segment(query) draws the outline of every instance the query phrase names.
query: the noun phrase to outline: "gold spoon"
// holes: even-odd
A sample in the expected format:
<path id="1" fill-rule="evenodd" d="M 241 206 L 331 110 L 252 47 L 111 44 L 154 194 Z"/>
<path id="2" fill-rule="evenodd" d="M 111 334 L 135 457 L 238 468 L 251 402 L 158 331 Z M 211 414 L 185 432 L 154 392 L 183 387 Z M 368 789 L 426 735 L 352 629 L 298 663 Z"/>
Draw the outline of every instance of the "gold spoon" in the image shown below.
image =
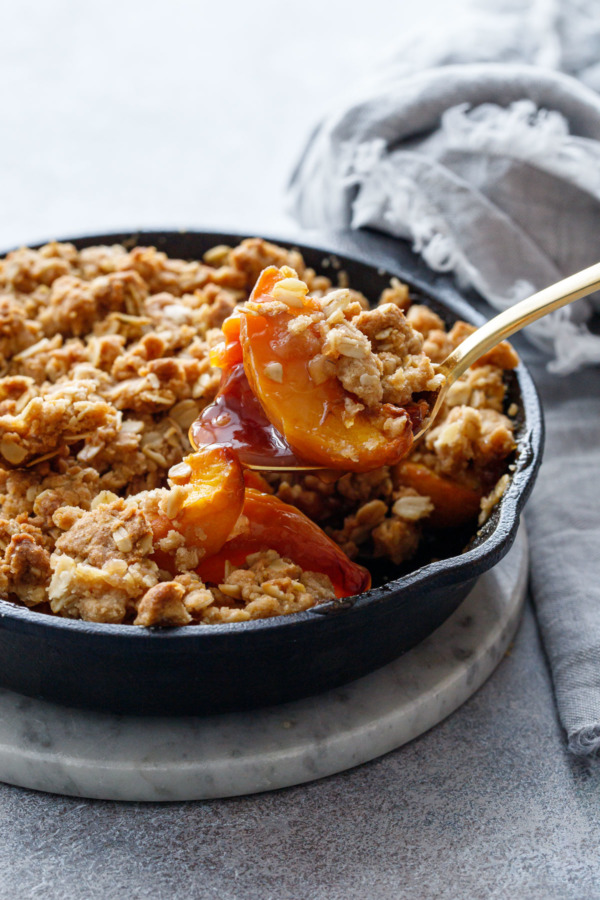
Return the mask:
<path id="1" fill-rule="evenodd" d="M 504 340 L 540 318 L 589 294 L 600 288 L 600 262 L 554 284 L 530 296 L 499 314 L 480 327 L 462 342 L 443 362 L 435 365 L 435 372 L 444 376 L 433 406 L 413 440 L 413 444 L 422 438 L 432 426 L 439 412 L 450 387 L 475 361 Z M 322 467 L 308 465 L 247 465 L 247 467 L 259 471 L 290 471 L 294 472 L 323 471 Z"/>

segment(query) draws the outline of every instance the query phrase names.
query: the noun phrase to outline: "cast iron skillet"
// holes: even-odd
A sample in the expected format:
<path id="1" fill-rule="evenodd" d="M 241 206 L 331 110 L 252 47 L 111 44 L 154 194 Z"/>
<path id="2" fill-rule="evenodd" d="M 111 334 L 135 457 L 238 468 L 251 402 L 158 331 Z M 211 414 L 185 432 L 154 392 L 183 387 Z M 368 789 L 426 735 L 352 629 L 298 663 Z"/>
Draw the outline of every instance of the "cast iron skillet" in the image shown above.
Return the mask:
<path id="1" fill-rule="evenodd" d="M 243 623 L 158 629 L 88 623 L 45 615 L 0 599 L 0 685 L 31 696 L 69 705 L 129 714 L 152 715 L 202 714 L 280 703 L 333 688 L 372 671 L 416 645 L 440 625 L 464 599 L 477 577 L 497 563 L 513 544 L 521 511 L 532 487 L 541 457 L 544 427 L 539 401 L 528 371 L 521 365 L 509 380 L 508 403 L 518 403 L 518 451 L 510 485 L 489 521 L 476 535 L 452 534 L 446 545 L 434 548 L 437 561 L 414 566 L 408 572 L 389 566 L 374 573 L 380 584 L 359 597 L 289 616 Z M 408 282 L 416 296 L 425 296 L 430 305 L 450 323 L 458 317 L 478 323 L 483 319 L 454 291 L 446 278 L 433 276 L 401 242 L 367 233 L 333 235 L 312 245 L 275 239 L 278 243 L 299 247 L 309 265 L 329 275 L 341 267 L 348 273 L 351 285 L 375 299 L 393 274 Z M 175 257 L 197 259 L 214 244 L 236 244 L 245 236 L 202 232 L 141 232 L 86 237 L 73 240 L 78 248 L 98 244 L 153 245 Z"/>

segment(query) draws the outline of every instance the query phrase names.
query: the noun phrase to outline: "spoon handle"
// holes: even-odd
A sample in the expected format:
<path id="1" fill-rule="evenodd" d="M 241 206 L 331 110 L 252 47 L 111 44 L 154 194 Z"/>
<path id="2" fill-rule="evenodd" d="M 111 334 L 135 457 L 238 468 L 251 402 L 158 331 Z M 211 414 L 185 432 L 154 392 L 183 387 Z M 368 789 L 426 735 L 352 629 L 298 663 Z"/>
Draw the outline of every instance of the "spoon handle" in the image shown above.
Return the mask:
<path id="1" fill-rule="evenodd" d="M 502 312 L 480 327 L 460 344 L 436 369 L 445 375 L 448 383 L 452 383 L 464 373 L 466 369 L 484 354 L 502 341 L 543 316 L 591 293 L 600 288 L 600 263 L 597 263 L 558 282 L 534 294 Z"/>

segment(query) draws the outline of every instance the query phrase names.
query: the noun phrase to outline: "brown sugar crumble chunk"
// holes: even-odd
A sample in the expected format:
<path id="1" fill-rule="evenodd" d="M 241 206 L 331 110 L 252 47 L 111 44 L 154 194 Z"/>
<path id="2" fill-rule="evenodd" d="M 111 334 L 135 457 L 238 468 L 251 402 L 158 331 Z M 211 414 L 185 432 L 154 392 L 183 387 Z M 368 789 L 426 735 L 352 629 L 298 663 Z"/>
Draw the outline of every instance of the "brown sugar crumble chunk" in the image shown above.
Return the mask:
<path id="1" fill-rule="evenodd" d="M 153 533 L 147 518 L 134 501 L 115 498 L 112 502 L 101 503 L 89 512 L 75 511 L 75 516 L 64 518 L 65 508 L 55 513 L 55 519 L 69 527 L 57 541 L 51 558 L 52 574 L 48 594 L 52 611 L 72 617 L 79 617 L 94 621 L 122 622 L 136 607 L 136 602 L 147 589 L 154 586 L 158 580 L 158 566 L 149 558 L 153 548 Z"/>
<path id="2" fill-rule="evenodd" d="M 0 588 L 4 594 L 12 594 L 21 602 L 27 606 L 35 606 L 46 600 L 51 573 L 50 556 L 48 544 L 38 526 L 28 521 L 23 515 L 16 520 L 0 520 L 0 547 L 3 557 L 0 567 Z"/>
<path id="3" fill-rule="evenodd" d="M 96 393 L 96 385 L 90 378 L 43 387 L 38 396 L 33 396 L 19 412 L 0 414 L 0 455 L 6 464 L 18 466 L 25 464 L 36 458 L 43 457 L 63 446 L 93 437 L 98 443 L 107 443 L 115 439 L 121 424 L 120 413 Z"/>
<path id="4" fill-rule="evenodd" d="M 222 340 L 221 323 L 245 301 L 265 266 L 288 267 L 290 283 L 281 303 L 294 303 L 294 278 L 318 302 L 320 346 L 310 362 L 310 375 L 316 384 L 336 377 L 349 394 L 343 415 L 349 424 L 359 409 L 405 403 L 416 392 L 435 388 L 434 366 L 472 332 L 473 326 L 458 322 L 449 329 L 434 311 L 412 300 L 407 286 L 394 278 L 371 310 L 364 296 L 342 280 L 336 285 L 307 266 L 300 253 L 254 237 L 235 247 L 212 247 L 200 261 L 172 259 L 153 247 L 94 246 L 78 250 L 69 243 L 50 243 L 36 250 L 21 248 L 0 261 L 0 597 L 59 615 L 108 623 L 163 627 L 232 622 L 299 612 L 335 598 L 328 576 L 304 569 L 268 547 L 248 557 L 242 566 L 228 568 L 220 584 L 205 584 L 195 571 L 200 554 L 174 528 L 155 541 L 152 522 L 159 504 L 176 504 L 178 495 L 167 474 L 189 451 L 188 428 L 217 392 L 221 373 L 210 365 L 209 352 Z M 325 482 L 315 475 L 269 475 L 270 489 L 321 525 L 351 557 L 384 558 L 401 565 L 413 557 L 435 512 L 434 500 L 404 483 L 397 467 L 383 467 L 369 472 L 341 474 L 336 482 Z M 451 389 L 438 423 L 408 459 L 479 493 L 482 522 L 507 488 L 506 464 L 515 446 L 511 416 L 505 414 L 504 371 L 517 365 L 515 352 L 506 342 L 485 355 Z M 316 320 L 299 315 L 292 326 L 300 334 Z M 275 366 L 269 374 L 276 381 L 282 375 Z"/>
<path id="5" fill-rule="evenodd" d="M 308 364 L 310 376 L 317 384 L 330 378 L 337 378 L 356 403 L 361 403 L 368 408 L 389 404 L 403 406 L 410 402 L 414 393 L 436 390 L 440 382 L 429 359 L 423 351 L 423 336 L 410 323 L 399 305 L 389 302 L 371 309 L 365 309 L 352 290 L 341 288 L 317 297 L 318 310 L 291 319 L 288 328 L 297 334 L 310 324 L 316 324 L 319 330 L 321 345 Z M 273 294 L 276 300 L 281 296 L 288 305 L 302 306 L 302 299 L 308 289 L 293 270 L 289 270 L 289 277 L 275 286 Z M 358 411 L 348 404 L 348 419 Z"/>
<path id="6" fill-rule="evenodd" d="M 304 571 L 289 559 L 283 558 L 274 550 L 265 550 L 247 556 L 246 567 L 234 569 L 226 576 L 224 582 L 212 589 L 214 603 L 202 610 L 202 621 L 211 623 L 224 622 L 240 622 L 252 619 L 292 614 L 306 610 L 318 604 L 335 598 L 335 592 L 328 576 L 317 572 Z"/>
<path id="7" fill-rule="evenodd" d="M 133 624 L 145 626 L 162 625 L 177 626 L 189 624 L 191 617 L 187 611 L 183 601 L 185 594 L 185 588 L 174 580 L 157 584 L 150 588 L 143 596 L 139 604 L 136 617 Z"/>

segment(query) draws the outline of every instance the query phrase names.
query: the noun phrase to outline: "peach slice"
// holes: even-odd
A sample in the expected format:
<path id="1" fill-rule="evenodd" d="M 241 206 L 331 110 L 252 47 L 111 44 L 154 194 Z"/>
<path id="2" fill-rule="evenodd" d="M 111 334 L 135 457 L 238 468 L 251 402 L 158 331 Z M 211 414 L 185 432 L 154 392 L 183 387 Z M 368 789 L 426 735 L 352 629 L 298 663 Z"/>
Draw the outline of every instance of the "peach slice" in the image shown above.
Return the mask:
<path id="1" fill-rule="evenodd" d="M 287 557 L 306 571 L 313 571 L 325 574 L 330 578 L 338 598 L 351 596 L 368 590 L 371 584 L 370 575 L 366 569 L 350 560 L 342 550 L 319 527 L 296 508 L 283 502 L 275 497 L 247 487 L 242 514 L 248 519 L 248 528 L 223 545 L 218 553 L 202 561 L 197 571 L 205 582 L 217 585 L 224 580 L 227 561 L 235 567 L 245 565 L 247 555 L 266 549 L 273 549 L 283 557 Z"/>
<path id="2" fill-rule="evenodd" d="M 192 453 L 170 471 L 170 475 L 174 485 L 166 502 L 164 511 L 159 508 L 155 513 L 151 523 L 155 542 L 161 540 L 172 530 L 179 532 L 185 539 L 187 546 L 200 549 L 206 557 L 218 552 L 227 540 L 237 522 L 242 511 L 245 487 L 243 470 L 235 452 L 229 448 L 218 445 L 213 445 L 196 453 Z M 172 517 L 168 514 L 172 511 L 176 514 Z"/>
<path id="3" fill-rule="evenodd" d="M 424 465 L 407 461 L 399 464 L 396 470 L 397 475 L 401 483 L 416 490 L 420 494 L 429 497 L 435 507 L 428 519 L 428 523 L 435 528 L 445 528 L 463 525 L 478 517 L 482 493 L 436 473 Z"/>

